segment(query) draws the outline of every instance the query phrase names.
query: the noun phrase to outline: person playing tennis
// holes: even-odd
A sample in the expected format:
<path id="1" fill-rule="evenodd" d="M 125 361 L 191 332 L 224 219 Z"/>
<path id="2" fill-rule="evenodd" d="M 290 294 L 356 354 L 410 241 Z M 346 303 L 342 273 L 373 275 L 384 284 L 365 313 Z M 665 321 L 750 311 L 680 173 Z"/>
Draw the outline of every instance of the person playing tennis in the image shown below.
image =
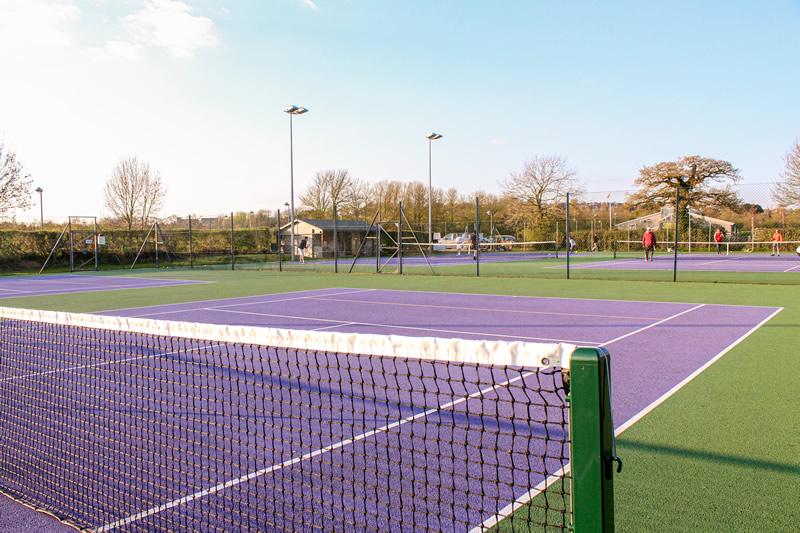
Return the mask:
<path id="1" fill-rule="evenodd" d="M 720 229 L 719 227 L 714 235 L 714 239 L 716 243 L 717 253 L 719 256 L 721 253 L 721 245 L 724 239 L 724 233 L 723 233 L 721 228 Z"/>
<path id="2" fill-rule="evenodd" d="M 646 261 L 654 261 L 654 252 L 656 244 L 657 244 L 655 236 L 650 227 L 647 227 L 645 234 L 644 232 L 642 243 L 645 250 L 645 256 Z"/>
<path id="3" fill-rule="evenodd" d="M 471 233 L 470 238 L 470 246 L 472 250 L 473 260 L 477 260 L 478 249 L 477 248 L 477 242 L 478 238 L 477 233 L 477 229 L 475 232 Z"/>
<path id="4" fill-rule="evenodd" d="M 298 246 L 300 263 L 303 264 L 305 263 L 305 250 L 307 246 L 307 241 L 306 237 L 303 237 Z"/>
<path id="5" fill-rule="evenodd" d="M 782 234 L 781 234 L 779 229 L 776 229 L 772 237 L 773 244 L 772 245 L 772 256 L 780 256 L 780 249 L 783 238 Z"/>

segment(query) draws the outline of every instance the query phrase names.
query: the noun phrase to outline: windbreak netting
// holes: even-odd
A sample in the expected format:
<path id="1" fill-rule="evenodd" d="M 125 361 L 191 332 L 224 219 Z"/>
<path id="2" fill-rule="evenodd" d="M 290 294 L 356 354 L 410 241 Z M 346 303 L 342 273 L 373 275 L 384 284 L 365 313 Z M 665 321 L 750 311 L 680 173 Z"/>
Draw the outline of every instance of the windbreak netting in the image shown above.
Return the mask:
<path id="1" fill-rule="evenodd" d="M 0 491 L 86 530 L 318 531 L 481 530 L 507 514 L 514 523 L 529 528 L 567 528 L 570 524 L 567 409 L 562 372 L 573 346 L 312 332 L 195 324 L 0 308 Z"/>

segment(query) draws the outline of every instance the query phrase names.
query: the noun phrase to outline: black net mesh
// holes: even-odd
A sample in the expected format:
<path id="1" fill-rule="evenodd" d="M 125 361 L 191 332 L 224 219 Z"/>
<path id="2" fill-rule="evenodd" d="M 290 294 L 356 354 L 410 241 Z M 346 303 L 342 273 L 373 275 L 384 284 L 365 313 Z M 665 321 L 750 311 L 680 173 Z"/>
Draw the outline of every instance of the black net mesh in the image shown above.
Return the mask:
<path id="1" fill-rule="evenodd" d="M 235 343 L 222 343 L 5 319 L 0 327 L 0 490 L 25 503 L 50 512 L 65 521 L 90 530 L 303 531 L 470 531 L 537 487 L 540 493 L 510 517 L 521 526 L 566 528 L 569 523 L 569 474 L 548 485 L 547 477 L 560 476 L 568 461 L 568 418 L 561 372 L 558 368 L 537 369 L 313 351 Z"/>

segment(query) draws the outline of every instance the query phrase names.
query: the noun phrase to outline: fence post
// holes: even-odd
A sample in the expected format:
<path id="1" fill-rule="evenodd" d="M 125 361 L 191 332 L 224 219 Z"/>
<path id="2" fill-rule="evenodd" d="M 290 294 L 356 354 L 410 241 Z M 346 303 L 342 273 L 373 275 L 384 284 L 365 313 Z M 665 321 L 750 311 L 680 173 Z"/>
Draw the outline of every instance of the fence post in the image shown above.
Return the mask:
<path id="1" fill-rule="evenodd" d="M 398 273 L 402 275 L 402 246 L 403 242 L 402 227 L 403 214 L 402 201 L 399 204 L 399 213 L 397 231 L 397 244 L 398 266 Z"/>
<path id="2" fill-rule="evenodd" d="M 475 233 L 475 250 L 472 252 L 475 254 L 476 272 L 476 277 L 479 277 L 480 273 L 479 265 L 480 261 L 479 257 L 480 255 L 480 251 L 479 214 L 480 213 L 479 206 L 479 199 L 476 195 L 475 204 L 476 204 Z"/>
<path id="3" fill-rule="evenodd" d="M 234 219 L 233 217 L 235 213 L 231 212 L 231 265 L 231 269 L 234 270 L 235 268 L 235 257 L 234 236 Z"/>
<path id="4" fill-rule="evenodd" d="M 334 257 L 334 261 L 335 273 L 338 273 L 338 221 L 337 207 L 335 203 L 333 205 L 333 223 Z"/>
<path id="5" fill-rule="evenodd" d="M 189 249 L 190 269 L 193 269 L 193 251 L 192 228 L 192 222 L 191 215 L 188 216 L 189 230 Z"/>
<path id="6" fill-rule="evenodd" d="M 679 223 L 680 197 L 680 180 L 677 181 L 676 188 L 675 222 L 674 239 L 674 249 L 673 272 L 673 282 L 677 282 L 677 269 L 678 247 Z"/>
<path id="7" fill-rule="evenodd" d="M 570 280 L 570 256 L 571 252 L 570 239 L 569 209 L 570 199 L 570 194 L 568 191 L 566 194 L 566 225 L 565 236 L 566 258 L 566 278 Z"/>
<path id="8" fill-rule="evenodd" d="M 277 211 L 277 245 L 279 268 L 279 272 L 282 272 L 282 248 L 281 225 L 280 208 Z"/>

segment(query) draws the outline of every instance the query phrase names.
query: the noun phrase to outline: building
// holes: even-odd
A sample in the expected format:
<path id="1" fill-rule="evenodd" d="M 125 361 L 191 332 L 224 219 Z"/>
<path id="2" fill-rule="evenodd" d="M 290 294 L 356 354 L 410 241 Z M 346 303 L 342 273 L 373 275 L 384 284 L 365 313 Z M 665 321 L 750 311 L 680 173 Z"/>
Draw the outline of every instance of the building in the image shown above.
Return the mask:
<path id="1" fill-rule="evenodd" d="M 295 239 L 295 248 L 304 236 L 308 242 L 304 253 L 305 257 L 317 259 L 334 257 L 334 220 L 312 219 L 296 219 L 294 223 Z M 362 221 L 352 220 L 338 220 L 335 225 L 339 243 L 338 252 L 340 256 L 352 256 L 356 253 L 370 228 L 369 224 Z M 281 239 L 283 243 L 282 250 L 284 254 L 291 254 L 291 224 L 287 223 L 279 228 Z M 374 254 L 375 239 L 366 239 L 360 255 L 369 255 Z"/>
<path id="2" fill-rule="evenodd" d="M 615 228 L 622 231 L 633 230 L 644 230 L 648 227 L 654 230 L 663 229 L 666 224 L 674 226 L 675 222 L 674 210 L 674 206 L 663 206 L 659 212 L 616 224 Z M 734 231 L 734 222 L 727 221 L 720 219 L 703 215 L 694 208 L 689 208 L 690 220 L 693 227 L 699 228 L 703 227 L 722 228 L 726 235 L 731 235 Z"/>

